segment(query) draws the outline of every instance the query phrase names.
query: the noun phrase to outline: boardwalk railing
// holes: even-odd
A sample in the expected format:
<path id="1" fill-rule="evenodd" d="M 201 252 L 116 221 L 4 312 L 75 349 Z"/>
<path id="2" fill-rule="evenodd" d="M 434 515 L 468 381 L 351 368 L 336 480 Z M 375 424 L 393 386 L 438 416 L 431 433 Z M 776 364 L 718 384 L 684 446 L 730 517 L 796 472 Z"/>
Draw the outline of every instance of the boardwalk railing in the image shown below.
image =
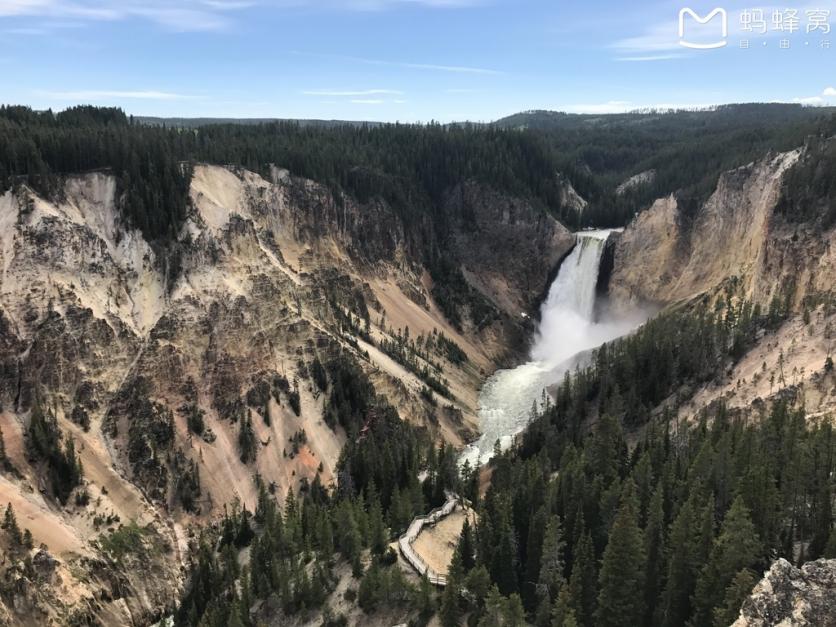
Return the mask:
<path id="1" fill-rule="evenodd" d="M 436 586 L 443 587 L 447 585 L 447 577 L 434 571 L 414 550 L 412 545 L 425 525 L 433 526 L 445 517 L 455 511 L 458 505 L 459 497 L 451 493 L 447 493 L 447 500 L 443 506 L 434 509 L 424 516 L 414 517 L 407 530 L 398 540 L 398 545 L 402 555 L 421 576 L 426 576 L 429 582 Z"/>

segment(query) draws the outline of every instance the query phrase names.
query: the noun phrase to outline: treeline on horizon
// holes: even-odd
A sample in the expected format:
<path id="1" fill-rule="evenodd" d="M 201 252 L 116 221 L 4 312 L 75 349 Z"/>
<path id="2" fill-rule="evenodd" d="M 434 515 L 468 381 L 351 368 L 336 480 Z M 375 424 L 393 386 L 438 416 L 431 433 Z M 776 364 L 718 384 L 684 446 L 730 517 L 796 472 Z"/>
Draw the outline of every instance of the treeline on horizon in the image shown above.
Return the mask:
<path id="1" fill-rule="evenodd" d="M 22 179 L 39 191 L 51 194 L 58 193 L 59 175 L 109 168 L 117 176 L 128 220 L 150 240 L 173 239 L 185 218 L 190 170 L 180 164 L 199 162 L 239 166 L 267 175 L 271 163 L 287 169 L 294 175 L 312 179 L 364 202 L 376 197 L 384 199 L 409 227 L 428 214 L 442 242 L 448 218 L 441 209 L 445 194 L 456 184 L 470 180 L 480 181 L 502 192 L 527 199 L 577 227 L 577 216 L 561 206 L 561 185 L 556 174 L 562 166 L 546 144 L 533 133 L 506 132 L 497 128 L 431 125 L 335 125 L 324 127 L 282 121 L 254 125 L 218 124 L 189 129 L 139 124 L 119 109 L 80 106 L 59 113 L 37 112 L 25 107 L 0 107 L 0 184 L 4 189 Z"/>
<path id="2" fill-rule="evenodd" d="M 429 217 L 438 241 L 443 246 L 451 218 L 443 209 L 443 199 L 453 186 L 471 179 L 502 192 L 529 200 L 570 227 L 622 226 L 657 197 L 677 192 L 683 205 L 692 211 L 710 195 L 720 172 L 763 156 L 770 150 L 786 150 L 802 145 L 809 135 L 830 135 L 836 128 L 830 113 L 792 105 L 744 105 L 719 108 L 713 111 L 565 117 L 536 112 L 517 115 L 492 125 L 420 125 L 293 122 L 221 123 L 195 127 L 142 124 L 119 109 L 78 106 L 56 113 L 19 106 L 0 106 L 0 189 L 21 181 L 50 196 L 60 192 L 60 176 L 106 168 L 116 174 L 121 194 L 121 207 L 129 224 L 141 230 L 147 239 L 164 243 L 175 238 L 186 215 L 192 162 L 240 166 L 267 175 L 270 163 L 353 196 L 362 203 L 376 197 L 385 200 L 409 228 Z M 654 181 L 619 195 L 614 190 L 627 177 L 650 168 L 657 172 Z M 590 204 L 581 214 L 564 204 L 563 180 L 568 180 Z"/>

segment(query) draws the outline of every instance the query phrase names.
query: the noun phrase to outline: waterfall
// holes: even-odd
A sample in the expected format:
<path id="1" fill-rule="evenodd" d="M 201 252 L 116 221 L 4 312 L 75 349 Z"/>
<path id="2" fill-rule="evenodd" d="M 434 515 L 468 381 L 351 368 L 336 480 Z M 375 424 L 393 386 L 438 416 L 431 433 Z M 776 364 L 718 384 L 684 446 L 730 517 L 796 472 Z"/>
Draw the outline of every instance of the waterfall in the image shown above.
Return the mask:
<path id="1" fill-rule="evenodd" d="M 557 276 L 550 288 L 548 296 L 541 308 L 541 319 L 531 356 L 534 360 L 556 365 L 577 354 L 607 340 L 595 341 L 600 334 L 595 331 L 603 331 L 593 320 L 599 267 L 610 231 L 591 231 L 578 234 L 576 246 L 561 265 Z"/>
<path id="2" fill-rule="evenodd" d="M 592 317 L 595 301 L 595 291 L 600 263 L 609 231 L 593 231 L 578 235 L 577 244 L 561 266 L 558 275 L 552 284 L 547 298 L 541 309 L 543 316 L 556 309 L 570 309 L 589 321 Z"/>
<path id="3" fill-rule="evenodd" d="M 560 266 L 558 273 L 541 308 L 541 319 L 531 352 L 531 361 L 512 369 L 498 371 L 486 381 L 480 393 L 480 406 L 479 410 L 481 437 L 464 451 L 461 459 L 484 464 L 492 455 L 494 443 L 499 440 L 504 449 L 512 442 L 514 436 L 525 428 L 531 417 L 532 406 L 541 400 L 547 387 L 560 381 L 567 370 L 573 368 L 579 356 L 603 343 L 627 333 L 640 324 L 644 319 L 594 320 L 595 302 L 599 268 L 610 230 L 579 232 L 576 245 Z"/>

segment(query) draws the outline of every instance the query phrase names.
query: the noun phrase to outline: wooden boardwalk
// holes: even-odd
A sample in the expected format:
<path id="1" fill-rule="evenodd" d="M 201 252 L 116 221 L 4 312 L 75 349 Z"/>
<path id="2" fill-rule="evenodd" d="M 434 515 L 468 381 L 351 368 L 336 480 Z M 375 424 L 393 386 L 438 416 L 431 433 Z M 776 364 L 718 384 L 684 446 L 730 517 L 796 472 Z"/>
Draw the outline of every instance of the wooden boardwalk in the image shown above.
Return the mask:
<path id="1" fill-rule="evenodd" d="M 446 586 L 447 580 L 446 576 L 438 573 L 428 566 L 424 560 L 415 552 L 412 545 L 424 526 L 428 525 L 432 526 L 456 510 L 459 504 L 459 497 L 452 493 L 447 493 L 447 500 L 442 507 L 434 509 L 426 515 L 414 518 L 407 530 L 398 540 L 398 545 L 402 555 L 421 576 L 426 575 L 430 583 L 440 587 Z"/>

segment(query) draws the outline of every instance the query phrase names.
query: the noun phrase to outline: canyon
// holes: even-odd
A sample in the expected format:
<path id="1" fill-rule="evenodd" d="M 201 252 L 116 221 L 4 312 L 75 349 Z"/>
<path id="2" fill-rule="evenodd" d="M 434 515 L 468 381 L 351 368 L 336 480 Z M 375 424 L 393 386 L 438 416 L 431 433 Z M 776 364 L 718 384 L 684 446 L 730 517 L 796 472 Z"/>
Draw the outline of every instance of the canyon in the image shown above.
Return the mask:
<path id="1" fill-rule="evenodd" d="M 259 491 L 254 474 L 281 495 L 316 481 L 335 488 L 347 433 L 326 423 L 324 398 L 314 383 L 315 364 L 347 351 L 404 420 L 426 429 L 432 439 L 462 449 L 479 438 L 472 459 L 486 461 L 497 438 L 507 443 L 525 424 L 529 406 L 576 364 L 571 359 L 636 328 L 648 315 L 692 304 L 744 298 L 767 310 L 775 300 L 788 303 L 787 319 L 713 382 L 683 392 L 680 417 L 691 420 L 719 402 L 752 415 L 787 394 L 803 402 L 811 416 L 827 418 L 836 406 L 836 380 L 821 370 L 833 347 L 836 230 L 820 231 L 811 223 L 791 223 L 777 211 L 784 175 L 802 155 L 801 149 L 766 157 L 721 175 L 713 194 L 692 216 L 671 196 L 657 200 L 619 232 L 574 233 L 534 204 L 467 180 L 448 192 L 443 207 L 452 218 L 449 249 L 465 280 L 471 309 L 456 323 L 446 315 L 420 250 L 438 245 L 426 224 L 407 229 L 383 200 L 359 201 L 274 166 L 267 177 L 238 167 L 198 164 L 191 178 L 189 214 L 173 245 L 165 250 L 126 226 L 119 213 L 120 193 L 115 178 L 104 171 L 66 177 L 56 197 L 43 197 L 22 184 L 0 196 L 0 423 L 12 472 L 0 474 L 0 504 L 12 503 L 20 524 L 33 534 L 36 578 L 13 572 L 14 601 L 0 606 L 0 621 L 33 625 L 65 619 L 146 626 L 170 614 L 180 599 L 197 530 L 237 503 L 253 509 Z M 72 438 L 85 471 L 79 499 L 58 503 L 25 442 L 34 411 L 50 412 L 64 436 Z M 460 349 L 465 358 L 452 360 L 443 351 L 415 358 L 444 385 L 437 385 L 383 349 L 406 333 L 422 342 L 441 337 Z M 242 461 L 237 442 L 244 421 L 251 423 L 258 447 L 254 460 Z M 132 525 L 141 525 L 135 551 L 123 553 L 113 547 Z M 196 434 L 189 421 L 199 415 L 207 428 Z M 607 247 L 613 256 L 601 286 Z M 503 413 L 497 428 L 487 417 Z"/>

